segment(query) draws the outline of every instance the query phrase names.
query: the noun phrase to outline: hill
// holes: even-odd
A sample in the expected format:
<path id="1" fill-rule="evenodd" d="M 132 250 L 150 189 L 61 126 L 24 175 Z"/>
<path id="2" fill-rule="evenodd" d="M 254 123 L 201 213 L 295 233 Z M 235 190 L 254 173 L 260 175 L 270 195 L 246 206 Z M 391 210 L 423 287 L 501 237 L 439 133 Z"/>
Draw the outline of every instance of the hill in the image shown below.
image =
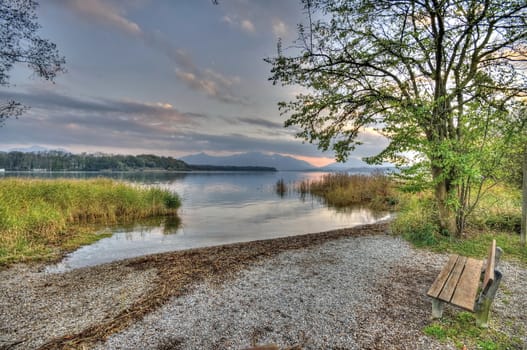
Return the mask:
<path id="1" fill-rule="evenodd" d="M 276 168 L 278 170 L 312 170 L 317 169 L 307 162 L 288 156 L 283 156 L 279 154 L 266 154 L 259 152 L 249 152 L 225 156 L 212 156 L 205 153 L 200 153 L 186 156 L 179 158 L 184 162 L 191 165 L 203 165 L 226 166 L 252 166 Z"/>

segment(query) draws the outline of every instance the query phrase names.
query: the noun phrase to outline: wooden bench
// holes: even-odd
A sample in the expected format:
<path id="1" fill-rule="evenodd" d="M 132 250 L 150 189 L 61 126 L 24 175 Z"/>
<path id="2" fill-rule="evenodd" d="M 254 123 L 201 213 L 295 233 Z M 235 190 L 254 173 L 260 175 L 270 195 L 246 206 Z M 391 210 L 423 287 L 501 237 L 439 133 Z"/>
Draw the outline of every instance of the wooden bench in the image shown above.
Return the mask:
<path id="1" fill-rule="evenodd" d="M 427 293 L 428 296 L 432 297 L 432 318 L 441 318 L 443 312 L 444 304 L 449 303 L 464 309 L 475 313 L 477 325 L 484 328 L 488 327 L 488 317 L 491 304 L 494 298 L 502 277 L 502 275 L 496 268 L 502 253 L 501 248 L 495 246 L 497 241 L 493 240 L 488 255 L 484 269 L 482 261 L 457 255 L 451 255 L 448 261 L 439 274 Z M 480 292 L 478 296 L 478 289 Z"/>

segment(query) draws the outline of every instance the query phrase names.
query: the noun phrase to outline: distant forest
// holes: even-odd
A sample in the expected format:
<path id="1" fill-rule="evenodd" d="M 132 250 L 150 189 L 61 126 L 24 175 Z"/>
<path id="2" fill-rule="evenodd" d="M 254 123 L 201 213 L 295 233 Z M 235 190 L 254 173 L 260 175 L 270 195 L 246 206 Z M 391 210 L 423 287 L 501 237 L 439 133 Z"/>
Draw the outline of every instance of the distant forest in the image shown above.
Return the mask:
<path id="1" fill-rule="evenodd" d="M 21 152 L 0 152 L 0 169 L 4 169 L 7 171 L 121 171 L 154 170 L 179 171 L 277 171 L 274 168 L 262 167 L 207 166 L 190 165 L 180 160 L 170 157 L 166 157 L 147 154 L 134 156 L 130 155 L 112 155 L 100 153 L 92 154 L 75 154 L 58 151 L 53 151 L 29 153 Z"/>

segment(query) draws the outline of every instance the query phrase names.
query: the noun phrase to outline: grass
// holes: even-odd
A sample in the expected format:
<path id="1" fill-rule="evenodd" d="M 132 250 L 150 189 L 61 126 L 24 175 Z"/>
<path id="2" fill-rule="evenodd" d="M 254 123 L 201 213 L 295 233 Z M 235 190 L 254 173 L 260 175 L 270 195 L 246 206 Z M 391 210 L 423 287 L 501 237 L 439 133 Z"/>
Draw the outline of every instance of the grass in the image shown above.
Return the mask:
<path id="1" fill-rule="evenodd" d="M 520 232 L 521 224 L 521 190 L 516 188 L 505 186 L 496 186 L 488 190 L 487 195 L 483 197 L 470 220 L 469 224 L 474 227 L 485 229 L 503 230 L 513 232 Z"/>
<path id="2" fill-rule="evenodd" d="M 470 349 L 494 350 L 519 349 L 522 347 L 522 340 L 517 338 L 511 338 L 506 334 L 495 329 L 491 328 L 484 329 L 476 326 L 474 315 L 471 313 L 463 311 L 455 314 L 444 317 L 440 320 L 433 321 L 430 325 L 426 326 L 422 332 L 437 339 L 442 342 L 451 341 L 461 350 L 465 346 Z"/>
<path id="3" fill-rule="evenodd" d="M 505 186 L 496 186 L 488 190 L 487 196 L 483 198 L 478 208 L 469 218 L 465 232 L 466 237 L 462 239 L 441 234 L 437 220 L 437 210 L 432 193 L 428 191 L 424 191 L 417 193 L 400 193 L 398 214 L 391 226 L 394 233 L 399 234 L 412 243 L 414 246 L 441 253 L 453 253 L 482 259 L 486 257 L 491 241 L 495 239 L 504 252 L 502 258 L 508 260 L 515 260 L 527 266 L 527 249 L 520 245 L 519 229 L 521 217 L 521 194 L 519 190 Z M 423 329 L 424 333 L 441 341 L 452 341 L 460 350 L 465 346 L 470 349 L 518 349 L 523 347 L 522 340 L 508 335 L 493 328 L 483 329 L 476 326 L 473 314 L 466 312 L 457 312 L 452 311 L 443 316 L 442 320 L 434 321 Z M 507 304 L 511 294 L 503 284 L 499 287 L 504 296 L 503 302 Z"/>
<path id="4" fill-rule="evenodd" d="M 482 201 L 479 207 L 469 219 L 465 233 L 467 237 L 463 239 L 441 235 L 437 221 L 437 212 L 432 194 L 426 191 L 418 193 L 400 193 L 398 214 L 392 225 L 392 231 L 402 236 L 415 246 L 442 253 L 454 253 L 466 256 L 476 257 L 482 259 L 486 255 L 492 239 L 496 239 L 497 243 L 504 251 L 503 258 L 519 261 L 527 265 L 527 249 L 520 246 L 519 225 L 521 218 L 521 194 L 519 190 L 502 186 L 492 188 L 488 194 Z"/>
<path id="5" fill-rule="evenodd" d="M 504 251 L 503 259 L 515 260 L 527 265 L 527 249 L 520 246 L 519 232 L 521 220 L 521 194 L 519 190 L 505 186 L 496 186 L 487 189 L 487 193 L 469 219 L 466 226 L 466 238 L 460 239 L 442 234 L 438 222 L 438 214 L 433 193 L 429 190 L 422 190 L 418 192 L 406 192 L 389 177 L 378 173 L 372 176 L 337 174 L 327 174 L 320 181 L 310 182 L 303 182 L 297 185 L 297 191 L 303 194 L 310 193 L 321 197 L 330 205 L 341 207 L 352 206 L 358 204 L 368 204 L 374 208 L 395 209 L 397 215 L 391 226 L 392 232 L 402 236 L 417 247 L 441 253 L 452 253 L 484 259 L 493 238 Z M 451 341 L 461 349 L 465 346 L 471 349 L 504 349 L 521 348 L 522 339 L 513 338 L 495 329 L 482 329 L 477 327 L 473 314 L 466 312 L 449 312 L 442 319 L 429 324 L 423 329 L 424 333 L 444 342 Z M 507 301 L 511 293 L 504 292 Z"/>
<path id="6" fill-rule="evenodd" d="M 332 173 L 322 176 L 320 180 L 310 181 L 306 180 L 296 185 L 297 191 L 303 194 L 310 193 L 323 199 L 327 204 L 338 208 L 356 205 L 367 205 L 373 209 L 380 210 L 386 210 L 393 206 L 396 202 L 395 187 L 393 181 L 387 176 L 380 173 L 376 173 L 369 175 L 365 175 L 355 174 L 351 175 L 343 173 Z"/>
<path id="7" fill-rule="evenodd" d="M 498 244 L 504 251 L 504 258 L 517 260 L 527 264 L 527 249 L 521 247 L 519 233 L 521 218 L 521 193 L 518 189 L 505 186 L 496 186 L 487 189 L 487 193 L 480 202 L 478 207 L 468 219 L 466 231 L 467 238 L 459 239 L 451 236 L 441 235 L 439 226 L 437 210 L 432 192 L 428 190 L 417 192 L 404 192 L 397 185 L 395 181 L 388 176 L 379 173 L 370 175 L 351 175 L 340 173 L 324 175 L 320 180 L 312 181 L 304 181 L 296 185 L 296 190 L 302 194 L 310 193 L 322 197 L 330 206 L 343 207 L 366 204 L 375 209 L 393 209 L 397 210 L 397 216 L 391 226 L 393 232 L 402 236 L 416 246 L 443 253 L 453 253 L 480 258 L 485 256 L 492 239 L 496 239 Z"/>
<path id="8" fill-rule="evenodd" d="M 54 180 L 32 179 L 15 179 L 7 178 L 0 180 L 0 265 L 22 261 L 54 259 L 66 250 L 71 250 L 81 245 L 90 243 L 105 236 L 96 235 L 89 224 L 111 224 L 157 216 L 176 215 L 181 202 L 178 196 L 167 191 L 155 188 L 144 188 L 108 179 L 77 180 L 65 179 Z"/>

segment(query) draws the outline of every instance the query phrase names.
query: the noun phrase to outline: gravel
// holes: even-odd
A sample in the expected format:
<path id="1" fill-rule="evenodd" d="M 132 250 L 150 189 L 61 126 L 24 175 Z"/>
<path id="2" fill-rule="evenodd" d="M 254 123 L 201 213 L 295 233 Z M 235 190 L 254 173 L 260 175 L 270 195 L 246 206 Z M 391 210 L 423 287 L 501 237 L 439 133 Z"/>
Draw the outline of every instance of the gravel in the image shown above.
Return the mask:
<path id="1" fill-rule="evenodd" d="M 414 251 L 400 239 L 387 236 L 372 236 L 343 239 L 300 251 L 285 252 L 272 259 L 260 261 L 241 273 L 235 281 L 218 286 L 210 283 L 201 283 L 187 296 L 174 299 L 160 310 L 149 315 L 125 331 L 113 336 L 106 343 L 98 345 L 97 349 L 136 349 L 146 346 L 153 349 L 241 349 L 264 344 L 276 344 L 282 348 L 323 349 L 455 349 L 452 345 L 440 343 L 424 335 L 420 330 L 427 324 L 430 313 L 430 303 L 424 296 L 433 279 L 425 266 L 439 270 L 446 258 L 427 253 Z"/>
<path id="2" fill-rule="evenodd" d="M 165 254 L 120 262 L 54 275 L 36 271 L 34 267 L 19 266 L 0 272 L 0 347 L 16 349 L 62 348 L 129 349 L 245 349 L 254 345 L 275 344 L 282 349 L 456 349 L 453 344 L 441 343 L 421 332 L 429 322 L 431 304 L 426 292 L 448 256 L 413 249 L 400 238 L 384 234 L 367 235 L 373 232 L 386 232 L 385 225 L 345 232 L 317 234 Z M 526 345 L 527 270 L 518 264 L 506 262 L 499 265 L 505 276 L 491 312 L 491 326 L 513 336 L 520 337 Z M 155 305 L 131 321 L 114 324 L 103 332 L 82 333 L 84 329 L 108 322 L 138 305 Z M 175 289 L 157 304 L 144 302 L 161 287 L 165 290 Z M 190 266 L 182 266 L 180 271 L 164 269 L 178 261 L 187 261 Z M 66 341 L 82 337 L 82 345 L 68 346 Z M 189 278 L 180 285 L 181 275 Z"/>

